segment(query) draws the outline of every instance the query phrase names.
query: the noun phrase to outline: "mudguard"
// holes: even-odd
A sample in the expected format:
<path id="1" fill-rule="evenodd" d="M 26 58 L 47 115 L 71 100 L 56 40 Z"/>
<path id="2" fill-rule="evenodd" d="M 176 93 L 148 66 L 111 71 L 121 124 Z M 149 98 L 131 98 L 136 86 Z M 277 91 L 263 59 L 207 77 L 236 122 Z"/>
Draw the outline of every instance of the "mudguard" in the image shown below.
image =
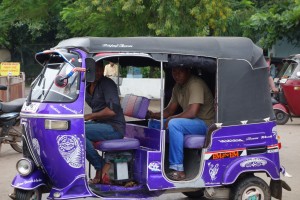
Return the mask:
<path id="1" fill-rule="evenodd" d="M 44 174 L 39 170 L 36 170 L 30 174 L 26 176 L 22 176 L 19 174 L 16 175 L 13 180 L 11 186 L 15 188 L 26 190 L 31 190 L 39 187 L 43 185 L 46 185 L 46 178 Z"/>
<path id="2" fill-rule="evenodd" d="M 289 115 L 289 111 L 287 107 L 282 104 L 276 104 L 274 105 L 273 106 L 274 111 L 275 110 L 279 110 Z"/>
<path id="3" fill-rule="evenodd" d="M 255 157 L 251 157 L 251 158 L 247 157 L 236 160 L 231 164 L 229 165 L 228 166 L 224 173 L 223 178 L 223 184 L 230 184 L 234 183 L 240 174 L 253 171 L 265 171 L 271 178 L 275 180 L 279 180 L 280 178 L 280 169 L 277 167 L 273 161 L 265 157 L 259 156 Z"/>

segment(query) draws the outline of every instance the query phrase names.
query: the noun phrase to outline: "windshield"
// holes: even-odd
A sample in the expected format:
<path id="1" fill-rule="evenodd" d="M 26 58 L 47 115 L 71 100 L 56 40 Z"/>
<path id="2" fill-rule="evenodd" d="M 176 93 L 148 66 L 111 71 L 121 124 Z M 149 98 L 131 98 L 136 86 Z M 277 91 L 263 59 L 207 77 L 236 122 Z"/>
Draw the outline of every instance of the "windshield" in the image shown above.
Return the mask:
<path id="1" fill-rule="evenodd" d="M 289 77 L 293 78 L 297 77 L 294 75 L 294 76 L 292 75 L 297 73 L 294 73 L 296 68 L 297 68 L 298 64 L 297 62 L 291 62 L 286 69 L 283 75 L 283 78 L 289 78 Z"/>
<path id="2" fill-rule="evenodd" d="M 74 67 L 67 62 L 63 61 L 61 62 L 48 62 L 45 66 L 41 73 L 33 83 L 32 94 L 31 100 L 39 102 L 73 102 L 77 97 L 79 93 L 78 89 L 79 87 L 79 74 L 81 73 L 76 72 L 70 77 L 64 80 L 66 85 L 60 86 L 55 83 L 55 79 L 58 75 L 61 77 L 65 77 Z M 77 55 L 72 55 L 78 60 Z"/>

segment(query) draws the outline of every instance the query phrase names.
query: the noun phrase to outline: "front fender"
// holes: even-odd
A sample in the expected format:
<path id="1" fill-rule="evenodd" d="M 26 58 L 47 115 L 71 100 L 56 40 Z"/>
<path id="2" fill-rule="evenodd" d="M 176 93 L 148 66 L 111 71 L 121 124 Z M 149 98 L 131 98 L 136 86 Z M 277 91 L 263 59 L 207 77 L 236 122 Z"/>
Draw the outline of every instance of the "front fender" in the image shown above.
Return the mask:
<path id="1" fill-rule="evenodd" d="M 262 156 L 258 156 L 254 157 L 248 157 L 240 158 L 232 162 L 232 164 L 228 165 L 228 166 L 224 173 L 222 183 L 226 185 L 234 183 L 239 176 L 239 175 L 243 173 L 252 172 L 252 173 L 260 171 L 264 171 L 269 174 L 270 177 L 275 180 L 279 180 L 280 178 L 280 170 L 276 165 L 274 162 L 267 158 Z"/>
<path id="2" fill-rule="evenodd" d="M 11 186 L 15 188 L 26 190 L 31 190 L 39 187 L 43 185 L 46 185 L 46 178 L 44 174 L 39 170 L 37 170 L 26 176 L 22 176 L 19 174 L 16 175 L 13 180 Z"/>
<path id="3" fill-rule="evenodd" d="M 273 105 L 273 107 L 274 110 L 279 110 L 287 114 L 289 114 L 289 111 L 287 107 L 281 104 L 277 104 Z"/>

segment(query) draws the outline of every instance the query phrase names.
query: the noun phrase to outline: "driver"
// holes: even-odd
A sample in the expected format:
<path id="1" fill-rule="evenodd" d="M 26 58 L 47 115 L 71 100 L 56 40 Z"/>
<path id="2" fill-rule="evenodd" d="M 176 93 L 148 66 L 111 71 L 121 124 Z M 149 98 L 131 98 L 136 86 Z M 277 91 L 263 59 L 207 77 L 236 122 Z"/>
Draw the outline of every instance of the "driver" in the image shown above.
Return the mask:
<path id="1" fill-rule="evenodd" d="M 86 140 L 86 155 L 87 159 L 94 167 L 96 171 L 95 178 L 90 180 L 90 183 L 96 184 L 102 181 L 108 180 L 108 175 L 109 165 L 107 162 L 104 166 L 102 157 L 100 156 L 94 148 L 92 142 L 107 140 L 118 139 L 122 139 L 125 131 L 125 120 L 122 109 L 120 104 L 117 87 L 113 80 L 104 76 L 104 67 L 102 61 L 98 61 L 96 64 L 96 78 L 94 82 L 87 85 L 86 92 L 86 103 L 92 108 L 92 113 L 87 114 L 83 115 L 86 122 L 85 126 Z"/>
<path id="2" fill-rule="evenodd" d="M 177 181 L 183 180 L 186 176 L 184 171 L 183 160 L 184 135 L 205 135 L 207 131 L 207 127 L 214 122 L 214 118 L 215 114 L 213 105 L 214 101 L 211 91 L 203 80 L 191 74 L 190 69 L 186 68 L 172 68 L 172 75 L 176 83 L 173 89 L 171 99 L 168 105 L 163 111 L 163 116 L 165 119 L 165 127 L 169 129 L 169 138 L 170 142 L 169 151 L 169 165 L 170 171 L 167 175 L 169 179 Z M 156 120 L 150 120 L 149 127 L 154 128 L 160 128 L 160 122 Z M 154 113 L 149 110 L 149 118 L 160 119 L 160 113 Z M 179 106 L 184 110 L 178 114 L 174 114 Z"/>

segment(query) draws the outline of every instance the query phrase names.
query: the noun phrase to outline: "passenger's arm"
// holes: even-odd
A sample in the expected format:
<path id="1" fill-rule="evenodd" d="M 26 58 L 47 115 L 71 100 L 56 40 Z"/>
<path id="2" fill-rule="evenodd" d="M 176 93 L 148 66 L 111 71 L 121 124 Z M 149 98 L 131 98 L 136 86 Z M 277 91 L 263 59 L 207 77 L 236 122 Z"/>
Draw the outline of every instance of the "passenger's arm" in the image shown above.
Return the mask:
<path id="1" fill-rule="evenodd" d="M 94 113 L 86 114 L 84 116 L 85 121 L 92 120 L 100 120 L 110 118 L 115 116 L 116 114 L 115 112 L 107 107 L 106 107 L 102 110 Z"/>
<path id="2" fill-rule="evenodd" d="M 163 110 L 163 118 L 167 118 L 173 115 L 177 109 L 178 105 L 177 103 L 171 102 L 170 102 L 167 107 Z M 149 115 L 151 115 L 148 117 L 155 119 L 160 119 L 161 113 L 159 112 L 155 112 L 155 113 L 151 111 L 149 111 Z"/>
<path id="3" fill-rule="evenodd" d="M 270 75 L 268 79 L 271 90 L 275 93 L 278 93 L 279 92 L 278 87 L 277 89 L 274 83 L 273 79 Z"/>

